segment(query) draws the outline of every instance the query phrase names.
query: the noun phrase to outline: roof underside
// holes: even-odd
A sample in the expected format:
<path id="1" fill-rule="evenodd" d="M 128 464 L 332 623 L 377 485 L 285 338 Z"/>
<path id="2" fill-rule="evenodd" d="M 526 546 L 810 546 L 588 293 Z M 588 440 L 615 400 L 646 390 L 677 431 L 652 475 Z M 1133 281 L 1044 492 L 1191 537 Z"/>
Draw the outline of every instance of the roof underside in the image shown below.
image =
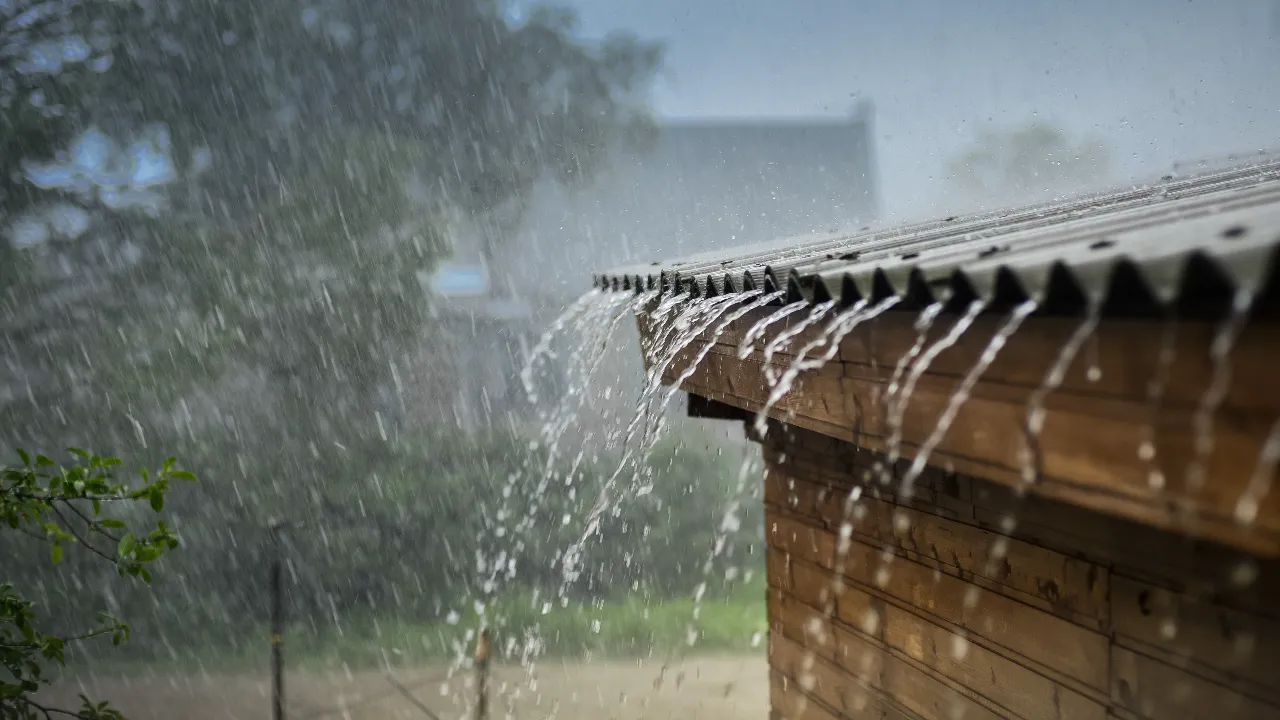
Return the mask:
<path id="1" fill-rule="evenodd" d="M 1044 313 L 1075 314 L 1097 304 L 1108 315 L 1142 316 L 1170 313 L 1191 316 L 1219 314 L 1239 296 L 1248 296 L 1256 312 L 1276 311 L 1280 288 L 1275 270 L 1280 234 L 1280 160 L 1182 179 L 1169 179 L 1159 185 L 998 212 L 955 217 L 875 232 L 785 240 L 610 271 L 593 278 L 596 286 L 614 290 L 654 290 L 710 296 L 756 289 L 788 291 L 789 301 L 854 303 L 900 297 L 905 308 L 941 301 L 958 308 L 980 299 L 996 308 L 1034 299 Z"/>

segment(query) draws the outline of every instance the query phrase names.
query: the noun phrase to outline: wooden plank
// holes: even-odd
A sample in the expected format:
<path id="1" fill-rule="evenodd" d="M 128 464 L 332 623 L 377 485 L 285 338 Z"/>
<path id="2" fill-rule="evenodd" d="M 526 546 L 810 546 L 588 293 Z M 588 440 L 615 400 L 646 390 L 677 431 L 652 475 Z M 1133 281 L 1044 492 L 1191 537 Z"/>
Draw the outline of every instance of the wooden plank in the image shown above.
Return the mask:
<path id="1" fill-rule="evenodd" d="M 851 544 L 845 576 L 866 588 L 876 589 L 904 603 L 966 630 L 1087 686 L 1102 690 L 1106 688 L 1107 637 L 1046 612 L 903 558 L 894 558 L 891 563 L 885 563 L 882 554 L 870 546 L 855 541 Z"/>
<path id="2" fill-rule="evenodd" d="M 1001 528 L 1010 517 L 1016 520 L 1015 535 L 1035 543 L 1112 567 L 1125 575 L 1168 587 L 1193 596 L 1213 596 L 1222 603 L 1280 620 L 1280 608 L 1275 600 L 1280 594 L 1280 564 L 1269 558 L 1258 558 L 1236 549 L 1204 542 L 1192 537 L 1164 532 L 1149 526 L 1101 514 L 1073 505 L 1035 496 L 1018 498 L 1007 488 L 976 480 L 973 494 L 979 524 L 989 528 Z"/>
<path id="3" fill-rule="evenodd" d="M 1138 449 L 1148 438 L 1148 410 L 1144 404 L 1088 403 L 1062 408 L 1062 395 L 1054 394 L 1046 404 L 1045 430 L 1040 437 L 1043 476 L 1035 492 L 1167 529 L 1185 530 L 1268 554 L 1280 554 L 1280 493 L 1271 493 L 1264 500 L 1252 527 L 1242 527 L 1231 517 L 1249 476 L 1271 419 L 1221 412 L 1215 426 L 1215 446 L 1205 464 L 1208 481 L 1203 489 L 1182 486 L 1183 470 L 1194 461 L 1195 436 L 1190 412 L 1163 412 L 1156 433 L 1155 465 L 1139 457 Z M 1011 392 L 994 384 L 980 382 L 935 451 L 936 463 L 1007 484 L 1021 484 L 1026 391 Z M 835 378 L 839 366 L 829 365 L 820 372 L 802 375 L 773 415 L 799 425 L 876 450 L 883 450 L 888 433 L 881 401 L 883 382 L 854 378 Z M 765 395 L 759 364 L 710 355 L 685 388 L 700 394 L 715 393 L 705 387 L 729 387 L 729 395 L 708 395 L 736 406 L 758 410 Z M 910 458 L 932 430 L 950 400 L 954 379 L 925 377 L 917 387 L 903 417 L 901 452 Z M 1152 469 L 1160 469 L 1168 483 L 1162 487 L 1151 486 Z M 834 393 L 852 398 L 842 408 L 823 396 Z"/>
<path id="4" fill-rule="evenodd" d="M 959 521 L 904 507 L 876 498 L 877 491 L 871 490 L 860 498 L 849 518 L 855 536 L 874 545 L 892 546 L 895 553 L 1053 613 L 1098 631 L 1104 628 L 1108 612 L 1107 585 L 1108 570 L 1098 564 L 1076 558 Z M 825 483 L 812 483 L 785 475 L 770 466 L 766 483 L 766 500 L 779 507 L 782 514 L 805 518 L 812 524 L 835 532 L 844 522 L 845 493 Z M 1005 553 L 1000 557 L 992 557 L 992 551 Z"/>
<path id="5" fill-rule="evenodd" d="M 930 622 L 916 614 L 890 604 L 858 588 L 845 586 L 835 597 L 837 608 L 833 616 L 842 623 L 894 649 L 997 704 L 1027 718 L 1053 718 L 1060 720 L 1075 718 L 1101 718 L 1106 713 L 1104 705 L 982 645 L 970 642 L 963 635 Z M 792 597 L 820 612 L 829 603 L 831 582 L 829 572 L 804 563 L 795 565 L 796 583 Z M 802 636 L 817 650 L 826 645 L 806 634 Z M 810 622 L 808 616 L 788 619 L 787 626 Z M 806 624 L 795 632 L 808 629 Z"/>
<path id="6" fill-rule="evenodd" d="M 766 547 L 766 576 L 768 586 L 789 591 L 793 589 L 790 555 L 773 547 Z"/>
<path id="7" fill-rule="evenodd" d="M 1106 690 L 1107 637 L 1046 612 L 904 558 L 890 556 L 891 562 L 886 563 L 883 552 L 861 542 L 853 541 L 846 557 L 845 577 L 859 588 L 878 593 L 969 632 L 976 642 L 987 642 L 1021 656 L 1028 664 L 1102 692 Z M 807 562 L 829 571 L 833 568 L 834 535 L 788 519 L 782 519 L 785 528 L 803 528 L 804 534 L 789 529 L 786 534 L 805 540 L 793 543 L 792 571 L 798 586 L 805 569 L 800 569 L 800 562 Z"/>
<path id="8" fill-rule="evenodd" d="M 1158 719 L 1175 718 L 1182 720 L 1270 720 L 1280 716 L 1280 706 L 1271 705 L 1168 664 L 1117 645 L 1112 647 L 1112 701 L 1118 706 L 1142 718 Z"/>
<path id="9" fill-rule="evenodd" d="M 1146 400 L 1149 380 L 1157 375 L 1160 365 L 1159 354 L 1169 332 L 1164 323 L 1141 319 L 1108 318 L 1102 321 L 1068 368 L 1060 392 L 1106 398 Z M 1063 346 L 1081 324 L 1078 318 L 1033 316 L 1023 323 L 985 375 L 993 381 L 1028 388 L 1038 387 L 1049 367 L 1056 361 Z M 1274 368 L 1270 360 L 1280 349 L 1280 336 L 1270 322 L 1260 321 L 1245 327 L 1231 356 L 1232 384 L 1224 403 L 1228 407 L 1280 409 L 1280 393 L 1268 386 Z M 1194 408 L 1213 374 L 1208 348 L 1220 328 L 1219 324 L 1182 320 L 1173 331 L 1173 364 L 1169 367 L 1165 401 L 1173 407 Z M 860 324 L 842 342 L 838 359 L 845 363 L 891 369 L 917 341 L 916 313 L 889 311 L 873 321 Z M 959 377 L 974 365 L 1004 317 L 997 314 L 981 316 L 953 347 L 940 353 L 929 367 L 931 374 Z M 763 309 L 746 314 L 723 333 L 714 351 L 735 356 L 744 331 L 771 311 Z M 949 331 L 955 316 L 943 316 L 936 321 L 928 337 L 931 343 Z M 793 351 L 819 336 L 820 327 L 802 333 L 790 346 Z M 801 319 L 794 316 L 769 328 L 771 336 Z M 1096 375 L 1087 372 L 1091 366 L 1097 369 Z M 1251 388 L 1266 388 L 1261 394 Z"/>
<path id="10" fill-rule="evenodd" d="M 907 720 L 910 716 L 895 707 L 872 688 L 850 678 L 842 669 L 825 659 L 814 657 L 801 645 L 788 637 L 771 638 L 770 651 L 770 665 L 773 671 L 786 678 L 806 696 L 817 700 L 824 709 L 831 708 L 842 718 L 874 718 L 878 720 Z"/>
<path id="11" fill-rule="evenodd" d="M 929 558 L 967 574 L 978 576 L 1045 601 L 1058 614 L 1078 614 L 1103 621 L 1107 613 L 1107 572 L 1105 568 L 987 530 L 864 496 L 857 504 L 865 510 L 854 531 L 878 543 L 889 543 Z M 837 528 L 843 515 L 843 506 L 828 497 L 817 511 Z"/>
<path id="12" fill-rule="evenodd" d="M 1001 720 L 1000 716 L 989 707 L 975 700 L 964 688 L 946 683 L 929 672 L 927 668 L 915 666 L 888 648 L 827 620 L 820 611 L 801 604 L 783 600 L 784 613 L 790 616 L 782 625 L 789 638 L 795 642 L 792 657 L 779 656 L 779 662 L 791 662 L 794 673 L 786 673 L 803 681 L 821 661 L 832 659 L 861 683 L 865 683 L 897 705 L 927 720 L 949 720 L 955 717 Z"/>
<path id="13" fill-rule="evenodd" d="M 771 718 L 775 717 L 781 720 L 846 720 L 810 697 L 801 690 L 797 682 L 776 671 L 770 671 L 770 706 Z"/>
<path id="14" fill-rule="evenodd" d="M 815 528 L 794 519 L 774 513 L 766 521 L 767 542 L 771 547 L 797 558 L 826 567 L 832 567 L 836 543 L 834 535 L 819 528 Z"/>
<path id="15" fill-rule="evenodd" d="M 1280 492 L 1267 495 L 1252 527 L 1241 527 L 1232 517 L 1266 433 L 1280 409 L 1280 387 L 1269 381 L 1269 360 L 1280 348 L 1280 333 L 1263 321 L 1247 327 L 1227 365 L 1233 380 L 1212 422 L 1215 444 L 1207 459 L 1205 487 L 1185 487 L 1185 471 L 1196 458 L 1195 411 L 1216 371 L 1206 349 L 1219 328 L 1211 324 L 1182 323 L 1174 337 L 1174 362 L 1168 368 L 1164 405 L 1156 410 L 1148 400 L 1150 380 L 1160 371 L 1158 357 L 1165 330 L 1159 323 L 1107 320 L 1098 329 L 1096 343 L 1087 343 L 1061 388 L 1047 396 L 1045 428 L 1040 438 L 1043 475 L 1036 492 L 1166 529 L 1184 531 L 1270 555 L 1280 555 Z M 1026 402 L 1079 320 L 1031 317 L 986 372 L 935 453 L 936 462 L 1010 485 L 1021 481 Z M 854 331 L 842 344 L 840 359 L 815 372 L 801 374 L 794 389 L 777 406 L 775 417 L 874 449 L 884 449 L 887 435 L 883 397 L 888 378 L 901 355 L 917 341 L 912 316 L 890 312 Z M 955 346 L 939 355 L 919 382 L 904 419 L 902 453 L 910 458 L 932 430 L 959 377 L 971 367 L 1001 318 L 980 318 Z M 740 319 L 685 383 L 686 389 L 750 412 L 760 409 L 767 395 L 761 352 L 739 361 L 734 336 L 767 312 L 762 311 Z M 1156 452 L 1153 459 L 1139 458 L 1138 447 L 1148 440 L 1153 422 Z M 779 373 L 791 359 L 779 354 L 772 364 Z M 797 337 L 793 350 L 815 335 L 813 329 Z M 1151 487 L 1153 470 L 1166 479 L 1163 487 Z M 1083 370 L 1095 367 L 1101 373 L 1091 380 Z M 944 332 L 950 321 L 941 321 L 934 334 Z"/>
<path id="16" fill-rule="evenodd" d="M 998 653 L 970 642 L 963 636 L 936 625 L 914 614 L 893 606 L 887 606 L 884 640 L 891 647 L 1022 717 L 1052 720 L 1102 720 L 1107 712 L 1104 705 L 1057 683 Z"/>
<path id="17" fill-rule="evenodd" d="M 1173 664 L 1187 667 L 1202 674 L 1224 676 L 1221 681 L 1242 680 L 1252 692 L 1280 704 L 1280 622 L 1224 607 L 1125 577 L 1115 577 L 1112 588 L 1113 627 L 1115 635 L 1168 654 L 1165 659 Z"/>
<path id="18" fill-rule="evenodd" d="M 745 421 L 753 418 L 752 414 L 740 408 L 721 402 L 690 393 L 688 395 L 687 416 L 696 418 Z"/>

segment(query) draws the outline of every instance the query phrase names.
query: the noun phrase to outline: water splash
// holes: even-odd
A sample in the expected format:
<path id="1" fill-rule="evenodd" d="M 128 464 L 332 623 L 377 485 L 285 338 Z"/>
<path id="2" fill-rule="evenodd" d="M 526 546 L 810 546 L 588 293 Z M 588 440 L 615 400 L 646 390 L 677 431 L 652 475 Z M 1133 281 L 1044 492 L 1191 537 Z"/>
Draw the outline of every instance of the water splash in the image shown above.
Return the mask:
<path id="1" fill-rule="evenodd" d="M 1038 307 L 1035 300 L 1027 300 L 1015 308 L 1001 326 L 996 330 L 982 354 L 952 394 L 944 411 L 938 420 L 931 434 L 920 447 L 901 481 L 901 494 L 908 498 L 914 494 L 914 483 L 925 468 L 932 453 L 945 437 L 960 409 L 968 399 L 974 386 L 1022 323 Z"/>
<path id="2" fill-rule="evenodd" d="M 791 364 L 775 382 L 768 397 L 756 415 L 753 429 L 762 437 L 767 431 L 767 422 L 770 412 L 790 391 L 801 373 L 819 370 L 832 360 L 839 351 L 842 340 L 862 323 L 877 317 L 896 305 L 902 299 L 898 296 L 890 296 L 873 307 L 867 308 L 867 300 L 862 300 L 839 314 L 830 322 L 819 336 L 802 347 Z M 811 351 L 822 346 L 827 349 L 815 358 L 808 357 Z"/>
<path id="3" fill-rule="evenodd" d="M 739 359 L 747 359 L 753 350 L 755 342 L 760 338 L 768 327 L 803 309 L 810 307 L 806 301 L 798 301 L 785 306 L 756 322 L 744 336 L 739 348 L 738 355 Z"/>
<path id="4" fill-rule="evenodd" d="M 912 365 L 904 384 L 889 416 L 889 437 L 886 444 L 886 463 L 881 480 L 886 482 L 894 465 L 900 457 L 903 424 L 906 408 L 920 378 L 938 356 L 944 351 L 953 346 L 975 321 L 986 305 L 985 301 L 975 299 L 967 308 L 965 313 L 957 319 L 948 332 L 921 354 Z"/>
<path id="5" fill-rule="evenodd" d="M 565 594 L 568 588 L 580 575 L 579 565 L 586 543 L 599 532 L 602 515 L 610 507 L 612 495 L 618 481 L 628 467 L 634 467 L 639 475 L 659 437 L 659 433 L 649 433 L 647 420 L 654 411 L 653 400 L 661 390 L 663 378 L 671 364 L 688 345 L 707 331 L 732 305 L 752 298 L 757 293 L 728 295 L 697 300 L 682 296 L 684 305 L 668 325 L 656 333 L 664 338 L 651 353 L 652 360 L 647 375 L 647 381 L 622 441 L 623 455 L 617 467 L 602 485 L 596 500 L 585 518 L 584 529 L 577 540 L 566 549 L 561 558 L 562 575 L 561 596 Z M 646 429 L 639 449 L 632 443 L 642 424 Z"/>
<path id="6" fill-rule="evenodd" d="M 1242 525 L 1252 525 L 1256 518 L 1262 502 L 1270 492 L 1280 460 L 1280 418 L 1278 418 L 1271 427 L 1263 446 L 1254 470 L 1243 493 L 1237 500 L 1233 514 L 1236 521 Z"/>
<path id="7" fill-rule="evenodd" d="M 1037 388 L 1028 399 L 1026 416 L 1024 424 L 1024 443 L 1021 476 L 1024 484 L 1018 488 L 1020 493 L 1037 480 L 1042 470 L 1042 457 L 1039 447 L 1039 438 L 1043 428 L 1046 413 L 1045 402 L 1048 395 L 1060 388 L 1065 379 L 1066 374 L 1085 342 L 1095 336 L 1101 314 L 1101 303 L 1090 303 L 1085 319 L 1080 323 L 1060 349 L 1057 356 Z"/>
<path id="8" fill-rule="evenodd" d="M 1195 437 L 1193 449 L 1194 455 L 1186 473 L 1186 481 L 1188 489 L 1197 490 L 1203 487 L 1205 480 L 1206 464 L 1215 447 L 1214 426 L 1215 417 L 1229 390 L 1232 376 L 1231 353 L 1239 336 L 1247 322 L 1253 299 L 1250 292 L 1241 289 L 1234 297 L 1229 315 L 1220 326 L 1211 344 L 1209 352 L 1213 368 L 1210 383 L 1202 395 L 1192 420 Z"/>
<path id="9" fill-rule="evenodd" d="M 497 502 L 486 515 L 494 521 L 474 559 L 477 579 L 473 601 L 481 628 L 494 624 L 495 601 L 506 584 L 518 574 L 517 556 L 535 527 L 542 500 L 553 479 L 562 442 L 579 417 L 615 329 L 620 322 L 651 302 L 656 293 L 622 294 L 593 291 L 585 294 L 562 313 L 527 359 L 521 375 L 532 400 L 538 396 L 531 390 L 540 364 L 545 358 L 556 357 L 551 348 L 558 340 L 565 339 L 565 375 L 568 381 L 552 409 L 539 411 L 538 416 L 542 422 L 536 438 L 530 442 L 529 450 L 543 449 L 547 455 L 543 465 L 535 452 L 528 453 L 520 468 L 506 477 Z M 541 640 L 535 634 L 507 646 L 506 653 L 516 652 L 527 675 L 534 676 L 534 657 L 541 652 Z M 450 672 L 459 670 L 468 661 L 467 642 L 456 644 Z M 576 462 L 564 478 L 570 484 L 577 471 Z M 475 631 L 468 630 L 468 643 Z"/>
<path id="10" fill-rule="evenodd" d="M 722 556 L 730 554 L 729 538 L 740 529 L 739 512 L 742 506 L 742 499 L 746 492 L 752 478 L 757 475 L 758 468 L 755 457 L 747 456 L 740 466 L 732 497 L 722 516 L 722 520 L 701 570 L 701 579 L 694 591 L 694 602 L 690 620 L 686 625 L 686 635 L 696 640 L 697 634 L 696 622 L 700 619 L 701 602 L 708 588 L 708 581 L 715 566 L 715 561 Z M 733 579 L 730 572 L 726 572 L 726 580 Z"/>
<path id="11" fill-rule="evenodd" d="M 656 293 L 650 291 L 631 297 L 618 293 L 608 295 L 603 302 L 597 302 L 578 318 L 572 327 L 576 341 L 569 353 L 566 374 L 571 383 L 551 414 L 541 416 L 542 423 L 539 433 L 539 441 L 548 451 L 543 476 L 547 476 L 558 459 L 561 440 L 578 418 L 584 403 L 589 398 L 588 387 L 596 375 L 606 350 L 608 341 L 621 321 L 637 312 L 651 302 Z"/>

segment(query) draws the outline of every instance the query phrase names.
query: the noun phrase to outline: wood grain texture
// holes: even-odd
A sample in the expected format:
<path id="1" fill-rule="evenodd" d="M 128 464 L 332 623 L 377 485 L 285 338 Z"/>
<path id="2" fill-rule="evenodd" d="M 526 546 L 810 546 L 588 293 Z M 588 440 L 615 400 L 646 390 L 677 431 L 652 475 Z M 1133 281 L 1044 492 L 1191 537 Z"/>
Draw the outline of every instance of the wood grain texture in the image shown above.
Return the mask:
<path id="1" fill-rule="evenodd" d="M 1280 491 L 1263 496 L 1253 522 L 1243 525 L 1235 515 L 1270 427 L 1280 414 L 1280 385 L 1271 381 L 1271 358 L 1280 357 L 1280 329 L 1264 321 L 1246 327 L 1226 361 L 1215 363 L 1208 352 L 1219 326 L 1189 322 L 1167 327 L 1162 323 L 1106 319 L 1068 367 L 1061 387 L 1044 397 L 1045 423 L 1030 455 L 1026 427 L 1029 401 L 1080 320 L 1032 317 L 1025 323 L 979 380 L 928 460 L 931 465 L 1015 487 L 1029 471 L 1037 477 L 1033 493 L 1123 518 L 1280 557 Z M 885 394 L 897 363 L 918 339 L 913 314 L 890 312 L 860 326 L 842 340 L 837 357 L 819 369 L 798 374 L 793 388 L 771 409 L 769 417 L 871 450 L 888 451 L 893 433 Z M 720 338 L 701 338 L 691 343 L 664 374 L 669 383 L 681 375 L 692 358 L 706 350 L 706 356 L 682 384 L 683 390 L 752 414 L 764 407 L 770 393 L 762 351 L 740 360 L 736 349 L 745 330 L 765 313 L 756 310 L 732 324 Z M 954 347 L 940 352 L 919 380 L 903 408 L 900 453 L 912 459 L 934 431 L 962 376 L 972 368 L 1002 318 L 982 316 Z M 793 353 L 818 337 L 822 323 L 799 334 L 787 347 Z M 773 356 L 769 370 L 781 375 L 795 359 L 784 351 Z M 931 342 L 947 331 L 954 319 L 945 317 L 935 323 L 927 339 Z M 1218 380 L 1225 381 L 1222 403 L 1212 403 L 1206 392 Z M 1159 402 L 1152 401 L 1152 382 L 1161 377 Z M 1161 361 L 1165 346 L 1172 348 L 1172 362 Z M 1191 470 L 1203 466 L 1203 478 Z"/>
<path id="2" fill-rule="evenodd" d="M 1280 593 L 1274 561 L 1037 496 L 1011 497 L 1008 489 L 984 479 L 936 470 L 922 478 L 921 491 L 908 501 L 875 479 L 886 458 L 811 430 L 780 426 L 764 438 L 770 658 L 775 673 L 787 680 L 786 695 L 773 706 L 831 717 L 1015 720 L 1161 720 L 1280 717 Z M 1007 512 L 1021 517 L 1012 528 L 1001 521 Z M 852 526 L 842 547 L 841 528 L 848 520 Z"/>

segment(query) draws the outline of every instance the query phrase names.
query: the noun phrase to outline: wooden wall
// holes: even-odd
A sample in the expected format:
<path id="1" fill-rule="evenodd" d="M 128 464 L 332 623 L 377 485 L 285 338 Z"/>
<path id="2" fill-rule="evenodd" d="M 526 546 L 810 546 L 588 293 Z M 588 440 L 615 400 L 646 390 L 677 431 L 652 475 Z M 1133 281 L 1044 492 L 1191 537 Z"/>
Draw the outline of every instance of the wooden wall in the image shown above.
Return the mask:
<path id="1" fill-rule="evenodd" d="M 1157 527 L 1192 534 L 1280 558 L 1280 491 L 1255 494 L 1256 517 L 1244 523 L 1235 514 L 1259 467 L 1260 452 L 1280 417 L 1280 384 L 1274 381 L 1275 358 L 1280 356 L 1280 329 L 1271 321 L 1247 325 L 1226 361 L 1216 367 L 1208 349 L 1221 327 L 1207 323 L 1105 319 L 1070 364 L 1060 386 L 1044 398 L 1045 424 L 1035 443 L 1038 451 L 1036 494 Z M 1009 486 L 1020 485 L 1025 471 L 1027 406 L 1081 321 L 1073 318 L 1032 317 L 1017 331 L 976 384 L 928 461 Z M 873 450 L 887 450 L 891 433 L 886 392 L 897 365 L 919 339 L 915 313 L 892 311 L 859 326 L 841 341 L 838 354 L 820 368 L 801 374 L 769 416 Z M 737 351 L 749 327 L 768 313 L 762 309 L 737 320 L 719 333 L 690 343 L 664 373 L 664 381 L 695 395 L 756 414 L 770 393 L 761 345 L 745 360 Z M 901 421 L 901 454 L 911 458 L 936 428 L 962 379 L 975 365 L 1004 316 L 981 316 L 956 344 L 935 357 L 909 397 Z M 815 323 L 772 358 L 772 370 L 779 375 L 794 363 L 793 353 L 819 337 L 823 323 Z M 950 331 L 956 319 L 945 317 L 932 325 L 929 342 Z M 1220 405 L 1208 390 L 1225 382 Z M 1189 470 L 1197 465 L 1205 472 L 1197 482 Z M 1260 477 L 1280 488 L 1274 472 Z M 642 337 L 655 331 L 641 318 Z M 1159 401 L 1151 396 L 1153 384 L 1161 386 Z M 1203 457 L 1197 447 L 1206 441 L 1210 447 Z M 1202 410 L 1209 421 L 1197 431 Z"/>
<path id="2" fill-rule="evenodd" d="M 1018 498 L 1002 484 L 930 469 L 910 502 L 877 481 L 879 455 L 826 435 L 774 422 L 762 442 L 765 446 L 772 718 L 819 720 L 857 718 L 936 720 L 1156 718 L 1222 720 L 1280 717 L 1280 577 L 1277 562 L 1039 497 Z M 845 554 L 838 551 L 847 495 L 854 486 L 862 488 Z"/>

